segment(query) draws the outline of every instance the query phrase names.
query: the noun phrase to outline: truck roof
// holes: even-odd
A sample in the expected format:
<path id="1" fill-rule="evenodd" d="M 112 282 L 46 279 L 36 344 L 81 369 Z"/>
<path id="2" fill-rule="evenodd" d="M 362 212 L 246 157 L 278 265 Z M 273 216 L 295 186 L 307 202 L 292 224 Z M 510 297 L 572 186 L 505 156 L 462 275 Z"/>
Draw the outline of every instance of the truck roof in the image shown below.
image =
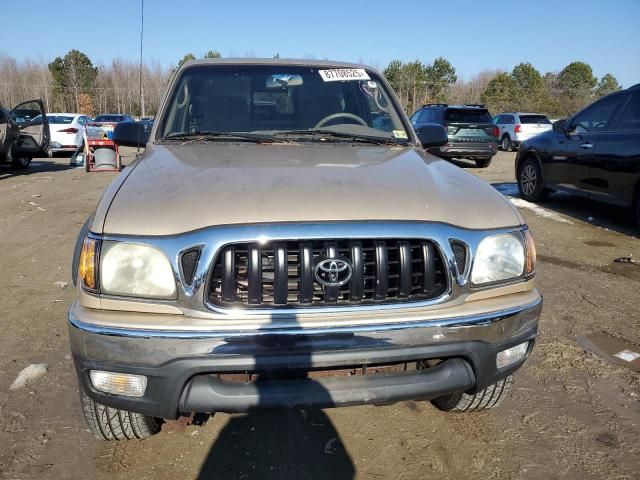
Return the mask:
<path id="1" fill-rule="evenodd" d="M 263 65 L 286 66 L 304 66 L 333 68 L 364 68 L 375 71 L 377 69 L 361 64 L 326 60 L 304 59 L 265 58 L 218 58 L 216 59 L 202 59 L 190 60 L 184 63 L 183 67 L 203 65 Z"/>

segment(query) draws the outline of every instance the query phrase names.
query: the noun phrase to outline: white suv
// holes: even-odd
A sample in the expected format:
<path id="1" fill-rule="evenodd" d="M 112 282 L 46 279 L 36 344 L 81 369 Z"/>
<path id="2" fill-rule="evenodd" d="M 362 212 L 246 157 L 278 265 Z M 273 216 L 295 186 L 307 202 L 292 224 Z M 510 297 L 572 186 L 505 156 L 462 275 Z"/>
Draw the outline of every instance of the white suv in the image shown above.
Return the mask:
<path id="1" fill-rule="evenodd" d="M 534 113 L 512 112 L 506 112 L 498 115 L 494 117 L 493 121 L 499 127 L 500 148 L 505 151 L 510 151 L 518 147 L 520 143 L 538 134 L 552 129 L 552 123 L 545 115 Z"/>

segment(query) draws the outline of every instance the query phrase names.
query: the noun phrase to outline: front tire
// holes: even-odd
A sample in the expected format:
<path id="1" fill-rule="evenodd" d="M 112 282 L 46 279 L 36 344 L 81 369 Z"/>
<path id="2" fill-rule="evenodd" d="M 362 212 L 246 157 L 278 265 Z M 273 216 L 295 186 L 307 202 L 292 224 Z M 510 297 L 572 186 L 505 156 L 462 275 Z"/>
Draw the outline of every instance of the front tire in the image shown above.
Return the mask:
<path id="1" fill-rule="evenodd" d="M 510 394 L 513 381 L 511 374 L 509 376 L 497 382 L 474 394 L 468 394 L 464 392 L 459 392 L 437 398 L 430 402 L 441 411 L 462 413 L 465 412 L 480 411 L 494 408 L 500 406 L 506 397 Z"/>
<path id="2" fill-rule="evenodd" d="M 84 416 L 89 428 L 96 438 L 109 441 L 133 439 L 141 439 L 149 437 L 159 432 L 163 420 L 141 414 L 112 408 L 99 403 L 90 398 L 81 388 L 80 393 L 81 404 Z"/>
<path id="3" fill-rule="evenodd" d="M 518 170 L 518 175 L 517 180 L 520 196 L 525 200 L 534 202 L 543 200 L 547 197 L 549 192 L 544 186 L 544 181 L 540 166 L 537 161 L 531 158 L 528 158 L 523 161 Z"/>
<path id="4" fill-rule="evenodd" d="M 504 135 L 502 138 L 501 142 L 501 146 L 502 150 L 508 152 L 512 151 L 513 147 L 511 140 L 509 136 L 510 135 Z"/>
<path id="5" fill-rule="evenodd" d="M 475 159 L 475 163 L 477 168 L 487 168 L 491 164 L 492 158 L 490 157 L 488 158 Z"/>
<path id="6" fill-rule="evenodd" d="M 23 154 L 15 155 L 11 149 L 7 155 L 7 160 L 11 165 L 15 169 L 19 170 L 23 170 L 28 168 L 31 162 L 31 158 Z"/>

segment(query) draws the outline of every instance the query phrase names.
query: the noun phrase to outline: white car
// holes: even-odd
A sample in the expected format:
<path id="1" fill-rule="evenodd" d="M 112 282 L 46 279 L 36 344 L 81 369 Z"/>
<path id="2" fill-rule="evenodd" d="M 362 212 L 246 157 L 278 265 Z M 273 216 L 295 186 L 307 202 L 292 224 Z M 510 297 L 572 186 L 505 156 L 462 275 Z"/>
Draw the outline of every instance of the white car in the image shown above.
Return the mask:
<path id="1" fill-rule="evenodd" d="M 544 115 L 536 113 L 510 112 L 506 112 L 494 117 L 494 123 L 499 127 L 499 144 L 501 149 L 505 151 L 510 151 L 519 147 L 520 143 L 531 137 L 552 129 L 552 122 Z"/>
<path id="2" fill-rule="evenodd" d="M 89 116 L 73 113 L 52 113 L 46 115 L 49 120 L 50 138 L 50 146 L 52 153 L 63 152 L 76 152 L 83 144 L 84 132 L 85 126 L 87 129 L 87 133 L 90 138 L 101 138 L 105 133 L 98 127 L 88 124 L 93 121 Z"/>

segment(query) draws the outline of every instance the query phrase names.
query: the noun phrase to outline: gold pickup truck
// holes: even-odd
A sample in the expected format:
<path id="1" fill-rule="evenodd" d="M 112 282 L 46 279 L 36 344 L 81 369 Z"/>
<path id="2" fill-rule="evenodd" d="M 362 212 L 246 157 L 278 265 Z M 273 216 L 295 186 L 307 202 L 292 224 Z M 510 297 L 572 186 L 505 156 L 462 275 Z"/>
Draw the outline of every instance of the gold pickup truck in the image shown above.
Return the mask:
<path id="1" fill-rule="evenodd" d="M 384 78 L 373 69 L 354 64 L 272 59 L 218 59 L 186 62 L 172 79 L 151 131 L 135 121 L 118 124 L 112 136 L 118 145 L 145 146 L 145 151 L 112 182 L 80 234 L 73 261 L 78 297 L 68 312 L 69 333 L 85 417 L 96 436 L 109 440 L 146 437 L 158 431 L 162 421 L 197 412 L 242 412 L 260 408 L 320 408 L 362 404 L 386 404 L 409 399 L 431 401 L 439 410 L 462 412 L 497 407 L 508 394 L 513 372 L 523 365 L 533 347 L 543 300 L 535 286 L 535 249 L 530 232 L 517 210 L 488 184 L 424 150 L 447 144 L 444 127 L 428 123 L 414 130 Z"/>

